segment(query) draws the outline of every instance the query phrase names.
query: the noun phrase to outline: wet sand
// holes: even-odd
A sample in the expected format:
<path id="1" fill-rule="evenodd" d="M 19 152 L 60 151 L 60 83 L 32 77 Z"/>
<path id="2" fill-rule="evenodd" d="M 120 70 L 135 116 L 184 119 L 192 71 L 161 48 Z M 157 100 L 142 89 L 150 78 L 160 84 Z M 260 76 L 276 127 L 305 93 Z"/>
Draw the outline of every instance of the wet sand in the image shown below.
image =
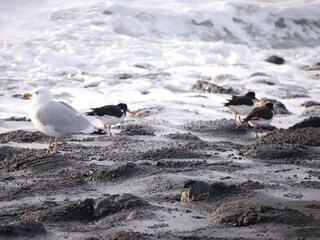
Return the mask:
<path id="1" fill-rule="evenodd" d="M 115 135 L 72 136 L 59 145 L 59 153 L 52 156 L 41 156 L 46 150 L 48 138 L 39 132 L 21 130 L 0 134 L 0 169 L 1 173 L 0 198 L 1 202 L 0 221 L 0 239 L 165 239 L 320 239 L 320 126 L 304 123 L 288 129 L 277 129 L 273 127 L 263 130 L 264 134 L 258 140 L 248 126 L 234 126 L 231 120 L 223 119 L 212 121 L 195 121 L 179 126 L 166 126 L 156 121 L 140 121 L 129 121 L 114 130 Z M 7 124 L 15 124 L 12 119 Z"/>

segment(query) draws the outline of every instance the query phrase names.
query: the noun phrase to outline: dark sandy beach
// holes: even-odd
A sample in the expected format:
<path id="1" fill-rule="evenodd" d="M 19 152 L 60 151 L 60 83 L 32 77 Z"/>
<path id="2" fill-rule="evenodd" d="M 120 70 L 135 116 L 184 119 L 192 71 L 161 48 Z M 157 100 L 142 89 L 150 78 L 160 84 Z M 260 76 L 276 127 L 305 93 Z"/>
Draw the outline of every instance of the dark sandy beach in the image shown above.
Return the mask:
<path id="1" fill-rule="evenodd" d="M 19 131 L 8 132 L 0 135 L 1 207 L 0 239 L 7 239 L 160 239 L 320 239 L 320 137 L 319 118 L 313 117 L 288 129 L 264 129 L 265 134 L 257 140 L 248 126 L 234 126 L 231 120 L 222 119 L 213 121 L 194 121 L 180 126 L 168 134 L 162 134 L 162 125 L 155 121 L 128 121 L 118 128 L 113 136 L 107 135 L 73 136 L 59 144 L 59 153 L 53 156 L 37 156 L 45 151 L 48 138 L 39 132 Z M 31 148 L 37 145 L 39 149 Z"/>

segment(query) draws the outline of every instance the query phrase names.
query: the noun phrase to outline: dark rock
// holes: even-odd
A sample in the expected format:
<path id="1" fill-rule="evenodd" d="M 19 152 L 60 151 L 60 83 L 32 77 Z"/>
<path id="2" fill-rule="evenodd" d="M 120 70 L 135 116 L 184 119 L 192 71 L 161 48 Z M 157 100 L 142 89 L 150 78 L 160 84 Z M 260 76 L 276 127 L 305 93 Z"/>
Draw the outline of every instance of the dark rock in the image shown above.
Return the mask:
<path id="1" fill-rule="evenodd" d="M 145 135 L 154 136 L 155 129 L 147 125 L 131 124 L 124 124 L 123 126 L 122 124 L 123 130 L 118 134 L 123 135 L 131 135 L 129 136 L 136 135 Z"/>
<path id="2" fill-rule="evenodd" d="M 258 72 L 251 74 L 248 78 L 249 81 L 250 79 L 250 82 L 255 83 L 271 85 L 275 85 L 279 83 L 280 82 L 276 79 L 265 73 Z"/>
<path id="3" fill-rule="evenodd" d="M 205 92 L 212 93 L 216 93 L 231 94 L 235 94 L 235 93 L 232 88 L 230 88 L 226 89 L 222 87 L 212 83 L 206 82 L 208 81 L 198 80 L 197 83 L 192 86 L 192 89 Z"/>
<path id="4" fill-rule="evenodd" d="M 185 202 L 197 201 L 212 198 L 217 198 L 230 194 L 234 194 L 239 193 L 242 191 L 237 186 L 233 185 L 227 185 L 223 183 L 218 182 L 216 183 L 210 184 L 200 181 L 196 181 L 190 180 L 185 183 L 185 184 L 182 190 L 181 195 L 180 201 Z"/>
<path id="5" fill-rule="evenodd" d="M 256 146 L 260 145 L 277 144 L 287 143 L 292 144 L 296 144 L 308 146 L 320 146 L 320 128 L 307 127 L 301 128 L 295 127 L 295 129 L 283 129 L 275 130 L 272 132 L 266 135 L 261 137 L 256 141 L 254 145 Z"/>
<path id="6" fill-rule="evenodd" d="M 287 109 L 283 103 L 277 100 L 273 99 L 265 98 L 261 98 L 261 101 L 263 104 L 264 105 L 269 102 L 274 104 L 274 110 L 275 114 L 291 114 L 291 112 L 287 110 Z"/>
<path id="7" fill-rule="evenodd" d="M 106 216 L 114 214 L 120 212 L 132 209 L 139 207 L 144 207 L 149 205 L 150 204 L 146 201 L 130 194 L 123 194 L 119 195 L 109 195 L 106 197 L 97 199 L 94 203 L 93 207 L 94 215 L 93 214 L 94 219 L 99 219 Z"/>
<path id="8" fill-rule="evenodd" d="M 265 185 L 260 183 L 261 182 L 249 180 L 247 181 L 242 183 L 237 186 L 243 189 L 261 189 L 265 188 Z"/>
<path id="9" fill-rule="evenodd" d="M 149 69 L 155 68 L 155 66 L 151 64 L 147 63 L 137 63 L 139 64 L 135 64 L 134 67 L 145 69 L 151 70 Z"/>
<path id="10" fill-rule="evenodd" d="M 135 164 L 130 162 L 128 162 L 121 165 L 112 166 L 105 168 L 101 167 L 103 166 L 98 166 L 98 168 L 89 170 L 89 174 L 88 175 L 91 181 L 92 180 L 99 180 L 106 181 L 106 180 L 110 181 L 118 179 L 124 176 L 127 178 L 132 175 L 134 174 L 138 174 L 139 173 L 139 169 L 138 165 Z"/>
<path id="11" fill-rule="evenodd" d="M 107 9 L 102 12 L 104 15 L 110 15 L 115 14 L 113 12 Z"/>
<path id="12" fill-rule="evenodd" d="M 25 237 L 31 238 L 37 236 L 35 235 L 45 234 L 47 233 L 44 226 L 40 223 L 35 221 L 25 221 L 23 222 L 17 222 L 6 224 L 4 224 L 0 225 L 0 236 L 9 238 L 16 236 Z"/>
<path id="13" fill-rule="evenodd" d="M 115 77 L 118 79 L 123 80 L 131 78 L 133 78 L 133 75 L 128 73 L 121 73 L 123 74 L 119 74 Z"/>
<path id="14" fill-rule="evenodd" d="M 320 106 L 320 102 L 314 101 L 307 101 L 301 104 L 301 106 L 304 106 L 306 108 L 314 106 Z"/>
<path id="15" fill-rule="evenodd" d="M 144 160 L 148 159 L 152 160 L 167 159 L 181 159 L 196 158 L 201 158 L 210 156 L 204 153 L 200 153 L 189 150 L 182 147 L 163 147 L 161 148 L 148 150 L 141 154 L 140 159 L 144 159 Z"/>
<path id="16" fill-rule="evenodd" d="M 6 117 L 5 121 L 30 121 L 30 119 L 28 119 L 25 117 L 17 117 L 11 116 L 13 117 L 7 118 Z"/>
<path id="17" fill-rule="evenodd" d="M 201 26 L 209 28 L 213 28 L 214 26 L 214 25 L 210 20 L 202 21 L 192 19 L 191 21 L 192 23 L 193 24 L 197 26 Z"/>
<path id="18" fill-rule="evenodd" d="M 82 200 L 75 201 L 59 204 L 52 204 L 48 205 L 46 204 L 40 209 L 36 211 L 30 212 L 23 215 L 22 218 L 27 219 L 31 219 L 38 220 L 42 222 L 51 222 L 72 221 L 89 222 L 94 221 L 99 219 L 119 212 L 123 212 L 127 210 L 133 209 L 137 207 L 148 206 L 148 202 L 130 194 L 122 194 L 120 195 L 107 195 L 103 197 L 96 199 L 89 198 Z"/>
<path id="19" fill-rule="evenodd" d="M 150 94 L 150 92 L 146 90 L 142 91 L 141 92 L 142 95 L 146 95 Z"/>
<path id="20" fill-rule="evenodd" d="M 287 27 L 287 24 L 286 24 L 284 19 L 281 17 L 276 20 L 278 21 L 275 21 L 275 26 L 281 29 L 283 29 Z"/>
<path id="21" fill-rule="evenodd" d="M 252 73 L 248 78 L 259 77 L 269 77 L 271 76 L 267 74 L 262 72 L 254 72 L 256 73 Z"/>
<path id="22" fill-rule="evenodd" d="M 317 63 L 313 65 L 309 65 L 302 67 L 303 70 L 310 71 L 319 71 L 320 69 L 320 62 Z"/>
<path id="23" fill-rule="evenodd" d="M 48 141 L 48 137 L 44 134 L 38 131 L 36 132 L 32 132 L 21 130 L 16 130 L 18 131 L 13 131 L 5 133 L 0 134 L 0 143 L 15 142 L 23 143 L 38 142 Z"/>
<path id="24" fill-rule="evenodd" d="M 221 222 L 227 224 L 231 224 L 234 226 L 247 226 L 259 224 L 264 224 L 268 223 L 277 224 L 285 224 L 297 226 L 307 226 L 309 224 L 314 222 L 314 218 L 306 215 L 296 210 L 287 208 L 276 208 L 269 206 L 260 206 L 258 207 L 251 207 L 238 210 L 238 213 L 233 213 L 227 216 L 222 217 Z"/>
<path id="25" fill-rule="evenodd" d="M 280 65 L 285 63 L 285 59 L 276 55 L 271 55 L 273 56 L 268 57 L 265 61 L 276 64 Z"/>
<path id="26" fill-rule="evenodd" d="M 174 133 L 176 134 L 172 134 L 164 135 L 167 137 L 171 139 L 178 140 L 183 140 L 196 141 L 201 139 L 199 137 L 194 135 L 190 133 Z"/>
<path id="27" fill-rule="evenodd" d="M 314 106 L 312 106 L 305 109 L 301 114 L 301 116 L 320 116 L 320 106 L 316 105 Z"/>
<path id="28" fill-rule="evenodd" d="M 47 209 L 43 211 L 40 211 L 37 215 L 36 213 L 37 219 L 43 222 L 48 222 L 71 221 L 82 221 L 84 222 L 93 220 L 94 208 L 93 210 L 94 199 L 88 198 L 86 199 L 77 201 L 64 204 Z"/>
<path id="29" fill-rule="evenodd" d="M 183 126 L 183 128 L 189 131 L 204 133 L 209 134 L 213 134 L 216 136 L 228 136 L 233 135 L 242 136 L 248 132 L 248 128 L 244 125 L 239 126 L 234 124 L 232 119 L 228 119 L 230 120 L 224 119 L 219 119 L 212 121 L 213 120 L 207 121 L 195 121 L 187 123 Z"/>
<path id="30" fill-rule="evenodd" d="M 245 150 L 244 155 L 245 156 L 257 159 L 278 159 L 276 160 L 292 158 L 297 159 L 302 158 L 306 158 L 308 155 L 309 150 L 306 148 L 301 147 L 291 144 L 267 144 L 265 145 L 255 145 L 250 147 Z"/>
<path id="31" fill-rule="evenodd" d="M 291 127 L 288 128 L 290 129 L 295 129 L 311 127 L 315 128 L 319 128 L 320 126 L 320 117 L 310 117 L 306 119 L 305 119 L 302 121 L 296 124 L 295 124 Z"/>

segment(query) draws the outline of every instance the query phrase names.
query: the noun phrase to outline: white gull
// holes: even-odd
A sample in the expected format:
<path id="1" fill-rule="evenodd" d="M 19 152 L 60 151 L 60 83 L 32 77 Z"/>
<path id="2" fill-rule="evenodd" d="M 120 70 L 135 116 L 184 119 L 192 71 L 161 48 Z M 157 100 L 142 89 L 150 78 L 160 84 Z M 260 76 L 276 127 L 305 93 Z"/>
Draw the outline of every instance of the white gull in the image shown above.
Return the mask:
<path id="1" fill-rule="evenodd" d="M 57 149 L 57 144 L 58 138 L 62 138 L 70 135 L 77 134 L 89 134 L 94 132 L 95 130 L 94 126 L 83 116 L 73 108 L 66 103 L 60 102 L 53 100 L 51 93 L 49 89 L 44 87 L 39 87 L 31 94 L 27 93 L 22 96 L 25 98 L 32 98 L 31 103 L 28 110 L 29 116 L 32 122 L 38 130 L 47 135 L 50 136 L 49 142 L 49 146 L 46 154 L 56 153 Z M 54 143 L 53 138 L 55 138 Z"/>

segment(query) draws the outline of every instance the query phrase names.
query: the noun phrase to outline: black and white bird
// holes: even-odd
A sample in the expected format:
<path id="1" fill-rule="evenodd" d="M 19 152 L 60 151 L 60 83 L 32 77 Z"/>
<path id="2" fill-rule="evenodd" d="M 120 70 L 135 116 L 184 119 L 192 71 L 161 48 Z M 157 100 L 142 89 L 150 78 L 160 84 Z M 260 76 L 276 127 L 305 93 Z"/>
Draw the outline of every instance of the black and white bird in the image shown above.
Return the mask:
<path id="1" fill-rule="evenodd" d="M 116 105 L 106 105 L 101 107 L 95 108 L 90 108 L 93 110 L 90 112 L 85 113 L 89 116 L 94 116 L 99 120 L 101 121 L 105 129 L 107 129 L 110 134 L 111 134 L 111 125 L 114 125 L 122 122 L 126 116 L 126 112 L 130 113 L 133 117 L 136 113 L 128 109 L 128 108 L 127 104 L 121 103 L 120 103 Z"/>
<path id="2" fill-rule="evenodd" d="M 256 136 L 257 137 L 258 137 L 257 130 L 257 128 L 265 126 L 268 126 L 271 122 L 274 116 L 274 114 L 273 103 L 267 103 L 265 106 L 261 107 L 254 108 L 249 114 L 242 122 L 248 122 L 254 129 Z"/>
<path id="3" fill-rule="evenodd" d="M 243 96 L 237 96 L 233 95 L 231 100 L 230 98 L 227 103 L 224 104 L 224 106 L 227 106 L 230 110 L 232 112 L 235 114 L 234 120 L 234 124 L 236 124 L 236 121 L 237 115 L 241 124 L 241 119 L 240 115 L 248 115 L 256 106 L 256 101 L 260 102 L 260 100 L 255 97 L 255 93 L 253 92 L 249 92 Z"/>

